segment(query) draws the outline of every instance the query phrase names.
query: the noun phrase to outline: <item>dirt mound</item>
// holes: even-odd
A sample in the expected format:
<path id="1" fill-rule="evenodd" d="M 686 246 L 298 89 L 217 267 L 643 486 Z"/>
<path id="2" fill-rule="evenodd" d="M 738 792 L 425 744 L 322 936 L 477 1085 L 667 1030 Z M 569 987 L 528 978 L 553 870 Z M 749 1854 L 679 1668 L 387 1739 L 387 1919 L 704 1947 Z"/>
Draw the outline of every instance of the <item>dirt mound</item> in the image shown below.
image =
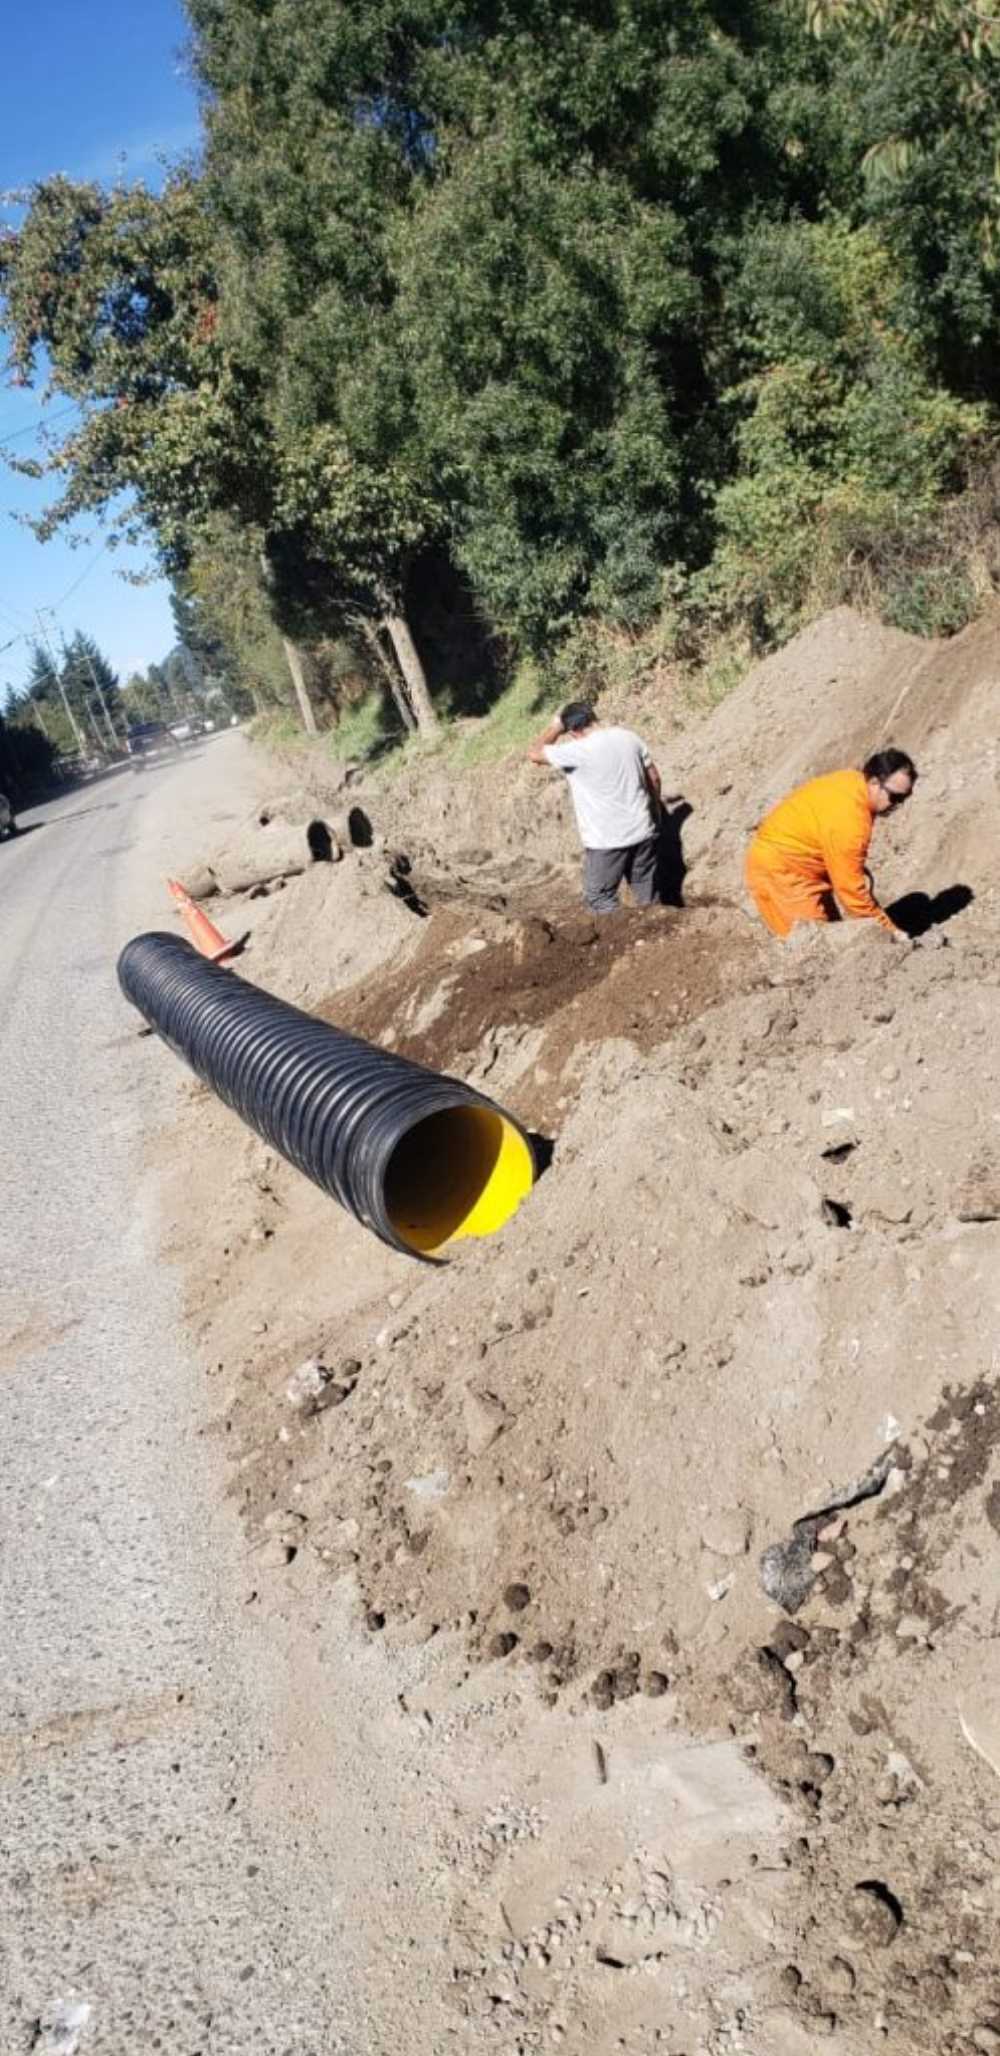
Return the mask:
<path id="1" fill-rule="evenodd" d="M 450 1670 L 426 1716 L 447 1737 L 477 1718 L 498 1735 L 519 1707 L 507 1793 L 474 1847 L 453 1850 L 454 1920 L 464 1940 L 451 1974 L 467 2047 L 535 2048 L 559 2026 L 567 2047 L 808 2056 L 814 2049 L 975 2052 L 1000 2047 L 1000 1999 L 993 1958 L 1000 1729 L 994 1576 L 1000 1501 L 1000 1051 L 992 632 L 985 626 L 931 649 L 838 614 L 779 655 L 674 752 L 691 804 L 689 907 L 595 925 L 575 912 L 557 833 L 539 832 L 520 874 L 509 853 L 523 799 L 517 770 L 493 826 L 446 849 L 413 839 L 407 905 L 383 855 L 361 849 L 249 906 L 257 919 L 247 972 L 393 1048 L 468 1075 L 554 1139 L 553 1162 L 504 1233 L 430 1273 L 378 1245 L 201 1096 L 197 1187 L 191 1127 L 182 1122 L 173 1251 L 190 1266 L 192 1315 L 220 1382 L 220 1418 L 261 1573 L 279 1576 L 304 1548 L 354 1584 L 370 1632 L 448 1647 Z M 921 948 L 907 951 L 864 924 L 799 935 L 782 951 L 740 910 L 739 859 L 744 832 L 779 789 L 891 738 L 913 749 L 924 775 L 914 805 L 879 838 L 882 897 L 968 885 L 974 897 L 940 902 Z M 723 1861 L 678 1857 L 678 1828 L 640 1824 L 673 1772 L 662 1752 L 682 1718 L 701 1741 L 769 1774 L 778 1809 Z M 329 1370 L 320 1411 L 291 1409 L 284 1390 L 304 1356 Z M 793 1547 L 800 1588 L 780 1606 L 759 1560 Z M 567 1786 L 549 1761 L 561 1748 L 575 1767 Z M 585 1773 L 573 1737 L 594 1738 Z M 601 1813 L 608 1776 L 619 1812 Z"/>
<path id="2" fill-rule="evenodd" d="M 516 1110 L 529 1125 L 552 1125 L 554 1080 L 562 1103 L 579 1056 L 594 1043 L 621 1036 L 643 1051 L 657 1048 L 679 1027 L 732 995 L 772 983 L 773 966 L 766 948 L 741 911 L 719 908 L 627 910 L 610 923 L 583 915 L 556 923 L 540 915 L 519 921 L 473 914 L 454 905 L 429 918 L 415 950 L 403 966 L 395 961 L 359 986 L 331 997 L 319 1011 L 335 1023 L 433 1068 L 474 1070 L 480 1081 L 492 1073 L 502 1051 L 508 1056 L 501 1075 L 513 1086 L 512 1053 L 519 1051 Z"/>

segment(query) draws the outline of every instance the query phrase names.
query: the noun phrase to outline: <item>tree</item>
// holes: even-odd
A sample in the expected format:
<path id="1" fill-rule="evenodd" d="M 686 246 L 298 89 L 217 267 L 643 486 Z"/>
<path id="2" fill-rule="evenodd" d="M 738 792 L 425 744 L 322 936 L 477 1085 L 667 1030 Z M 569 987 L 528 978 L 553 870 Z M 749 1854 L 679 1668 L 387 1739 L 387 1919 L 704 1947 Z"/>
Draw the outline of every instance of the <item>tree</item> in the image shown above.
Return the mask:
<path id="1" fill-rule="evenodd" d="M 16 701 L 12 707 L 9 703 L 6 715 L 0 715 L 0 789 L 16 808 L 44 792 L 52 777 L 56 753 L 55 744 L 41 730 L 24 717 L 23 707 Z"/>
<path id="2" fill-rule="evenodd" d="M 77 400 L 82 420 L 41 459 L 17 462 L 26 473 L 63 479 L 63 489 L 35 527 L 43 540 L 82 514 L 115 510 L 116 531 L 134 541 L 153 537 L 162 569 L 183 572 L 198 541 L 221 511 L 246 526 L 267 525 L 274 503 L 272 481 L 280 468 L 255 381 L 219 343 L 214 231 L 197 180 L 179 172 L 157 196 L 139 185 L 107 192 L 58 177 L 34 187 L 24 222 L 0 248 L 0 285 L 11 342 L 10 361 L 15 378 L 26 383 L 38 374 L 44 354 L 48 390 Z"/>
<path id="3" fill-rule="evenodd" d="M 62 676 L 67 695 L 75 705 L 82 705 L 112 750 L 120 746 L 122 724 L 117 675 L 93 638 L 78 628 L 66 648 Z"/>
<path id="4" fill-rule="evenodd" d="M 966 395 L 996 398 L 1000 333 L 1000 16 L 990 0 L 806 0 L 806 11 L 828 73 L 831 100 L 841 123 L 836 179 L 836 201 L 871 222 L 894 259 L 907 326 L 933 353 L 939 375 Z"/>

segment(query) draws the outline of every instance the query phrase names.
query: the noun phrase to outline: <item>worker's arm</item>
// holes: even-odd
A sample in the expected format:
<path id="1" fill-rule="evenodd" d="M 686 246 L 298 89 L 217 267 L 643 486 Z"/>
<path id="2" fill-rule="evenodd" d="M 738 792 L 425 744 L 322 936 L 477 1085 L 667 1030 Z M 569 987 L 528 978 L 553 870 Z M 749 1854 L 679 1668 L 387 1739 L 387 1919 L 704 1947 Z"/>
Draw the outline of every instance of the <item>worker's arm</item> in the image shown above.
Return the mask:
<path id="1" fill-rule="evenodd" d="M 557 714 L 544 731 L 530 746 L 527 752 L 528 760 L 533 764 L 544 767 L 547 761 L 544 754 L 546 748 L 556 743 L 563 731 L 561 719 Z"/>
<path id="2" fill-rule="evenodd" d="M 836 899 L 846 917 L 852 919 L 874 919 L 895 939 L 901 934 L 878 904 L 871 889 L 866 864 L 870 835 L 862 831 L 841 834 L 830 841 L 824 851 L 831 886 Z"/>
<path id="3" fill-rule="evenodd" d="M 646 782 L 653 804 L 654 814 L 658 817 L 662 810 L 662 781 L 657 767 L 651 760 L 644 763 L 643 769 Z"/>

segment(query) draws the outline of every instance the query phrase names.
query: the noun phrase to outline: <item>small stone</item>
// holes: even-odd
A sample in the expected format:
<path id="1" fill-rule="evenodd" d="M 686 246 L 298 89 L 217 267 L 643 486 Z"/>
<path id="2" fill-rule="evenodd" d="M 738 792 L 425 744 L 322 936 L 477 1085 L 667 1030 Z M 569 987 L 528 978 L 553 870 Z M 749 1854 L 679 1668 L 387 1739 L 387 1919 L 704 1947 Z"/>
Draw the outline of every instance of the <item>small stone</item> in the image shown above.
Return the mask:
<path id="1" fill-rule="evenodd" d="M 712 1553 L 728 1558 L 736 1558 L 746 1553 L 749 1541 L 749 1526 L 745 1515 L 734 1509 L 719 1508 L 702 1525 L 701 1538 L 703 1546 Z"/>
<path id="2" fill-rule="evenodd" d="M 428 1501 L 436 1501 L 445 1497 L 450 1487 L 450 1473 L 442 1468 L 425 1475 L 412 1477 L 405 1481 L 405 1488 L 419 1498 Z"/>
<path id="3" fill-rule="evenodd" d="M 298 1551 L 297 1545 L 279 1536 L 272 1536 L 257 1553 L 257 1561 L 263 1566 L 269 1568 L 284 1568 L 290 1565 L 296 1558 Z"/>
<path id="4" fill-rule="evenodd" d="M 611 1672 L 606 1671 L 599 1674 L 592 1687 L 590 1696 L 595 1706 L 602 1710 L 608 1710 L 614 1702 L 615 1694 L 613 1679 Z"/>
<path id="5" fill-rule="evenodd" d="M 792 1650 L 784 1659 L 784 1668 L 794 1675 L 801 1670 L 805 1662 L 804 1652 L 800 1650 Z"/>
<path id="6" fill-rule="evenodd" d="M 537 1662 L 548 1662 L 554 1654 L 554 1648 L 550 1641 L 542 1640 L 534 1645 L 530 1652 L 531 1660 Z"/>
<path id="7" fill-rule="evenodd" d="M 778 1623 L 768 1645 L 780 1660 L 784 1661 L 792 1651 L 803 1650 L 808 1647 L 810 1640 L 809 1631 L 799 1624 L 789 1620 L 783 1620 Z"/>
<path id="8" fill-rule="evenodd" d="M 825 1551 L 814 1551 L 810 1559 L 812 1569 L 818 1573 L 828 1568 L 834 1560 L 831 1554 Z"/>
<path id="9" fill-rule="evenodd" d="M 335 1379 L 333 1371 L 315 1356 L 307 1359 L 295 1369 L 286 1387 L 286 1399 L 292 1407 L 306 1415 L 318 1413 L 344 1397 Z"/>
<path id="10" fill-rule="evenodd" d="M 377 1632 L 384 1629 L 386 1617 L 384 1612 L 374 1609 L 369 1609 L 365 1615 L 365 1625 L 371 1632 Z"/>
<path id="11" fill-rule="evenodd" d="M 506 1422 L 506 1414 L 502 1403 L 490 1393 L 470 1389 L 466 1389 L 462 1405 L 466 1441 L 470 1454 L 483 1455 L 502 1433 Z"/>
<path id="12" fill-rule="evenodd" d="M 817 1540 L 824 1545 L 840 1540 L 846 1528 L 846 1520 L 841 1517 L 827 1523 L 818 1531 Z"/>
<path id="13" fill-rule="evenodd" d="M 973 2031 L 972 2038 L 973 2044 L 977 2051 L 983 2052 L 983 2056 L 993 2056 L 993 2052 L 1000 2051 L 1000 2027 L 985 2023 L 976 2026 Z"/>
<path id="14" fill-rule="evenodd" d="M 509 1656 L 518 1645 L 519 1636 L 509 1631 L 505 1631 L 494 1636 L 490 1642 L 488 1652 L 491 1658 L 500 1659 Z"/>
<path id="15" fill-rule="evenodd" d="M 968 1223 L 982 1223 L 1000 1218 L 1000 1167 L 980 1165 L 974 1168 L 968 1175 L 957 1196 L 956 1213 L 959 1220 Z"/>
<path id="16" fill-rule="evenodd" d="M 778 1973 L 778 1980 L 783 1990 L 790 1994 L 796 1994 L 803 1985 L 803 1976 L 797 1965 L 788 1964 Z"/>
<path id="17" fill-rule="evenodd" d="M 898 1638 L 905 1640 L 912 1640 L 927 1643 L 928 1635 L 926 1623 L 915 1615 L 904 1615 L 898 1621 L 896 1627 L 896 1634 Z"/>
<path id="18" fill-rule="evenodd" d="M 643 1688 L 646 1695 L 653 1698 L 664 1696 L 669 1689 L 669 1679 L 665 1673 L 658 1671 L 652 1671 L 647 1676 Z"/>
<path id="19" fill-rule="evenodd" d="M 714 1602 L 718 1602 L 725 1598 L 735 1581 L 731 1574 L 706 1586 L 707 1597 Z"/>
<path id="20" fill-rule="evenodd" d="M 630 1666 L 621 1666 L 612 1673 L 612 1683 L 614 1698 L 619 1701 L 634 1696 L 638 1689 L 638 1680 L 636 1672 Z"/>
<path id="21" fill-rule="evenodd" d="M 847 1909 L 847 1919 L 854 1932 L 873 1946 L 888 1947 L 893 1943 L 904 1921 L 901 1906 L 889 1889 L 879 1880 L 865 1880 L 854 1887 Z"/>
<path id="22" fill-rule="evenodd" d="M 831 1959 L 827 1981 L 830 1989 L 839 1996 L 849 1996 L 854 1990 L 856 1982 L 855 1972 L 847 1959 L 841 1956 L 836 1956 Z"/>
<path id="23" fill-rule="evenodd" d="M 504 1603 L 509 1610 L 517 1612 L 523 1611 L 530 1603 L 531 1595 L 529 1587 L 522 1583 L 511 1583 L 505 1590 L 503 1594 Z"/>

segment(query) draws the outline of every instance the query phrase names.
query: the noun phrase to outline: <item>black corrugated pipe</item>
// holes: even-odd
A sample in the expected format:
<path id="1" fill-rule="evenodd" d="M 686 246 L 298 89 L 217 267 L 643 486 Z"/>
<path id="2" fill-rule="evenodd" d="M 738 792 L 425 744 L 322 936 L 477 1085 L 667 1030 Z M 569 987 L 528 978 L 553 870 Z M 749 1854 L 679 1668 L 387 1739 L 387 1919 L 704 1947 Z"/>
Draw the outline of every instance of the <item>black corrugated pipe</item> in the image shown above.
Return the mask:
<path id="1" fill-rule="evenodd" d="M 185 939 L 166 933 L 149 933 L 126 944 L 117 964 L 121 990 L 167 1045 L 265 1140 L 393 1248 L 428 1259 L 459 1238 L 489 1234 L 509 1219 L 535 1180 L 535 1159 L 528 1137 L 513 1118 L 475 1090 L 321 1022 L 203 957 Z"/>

